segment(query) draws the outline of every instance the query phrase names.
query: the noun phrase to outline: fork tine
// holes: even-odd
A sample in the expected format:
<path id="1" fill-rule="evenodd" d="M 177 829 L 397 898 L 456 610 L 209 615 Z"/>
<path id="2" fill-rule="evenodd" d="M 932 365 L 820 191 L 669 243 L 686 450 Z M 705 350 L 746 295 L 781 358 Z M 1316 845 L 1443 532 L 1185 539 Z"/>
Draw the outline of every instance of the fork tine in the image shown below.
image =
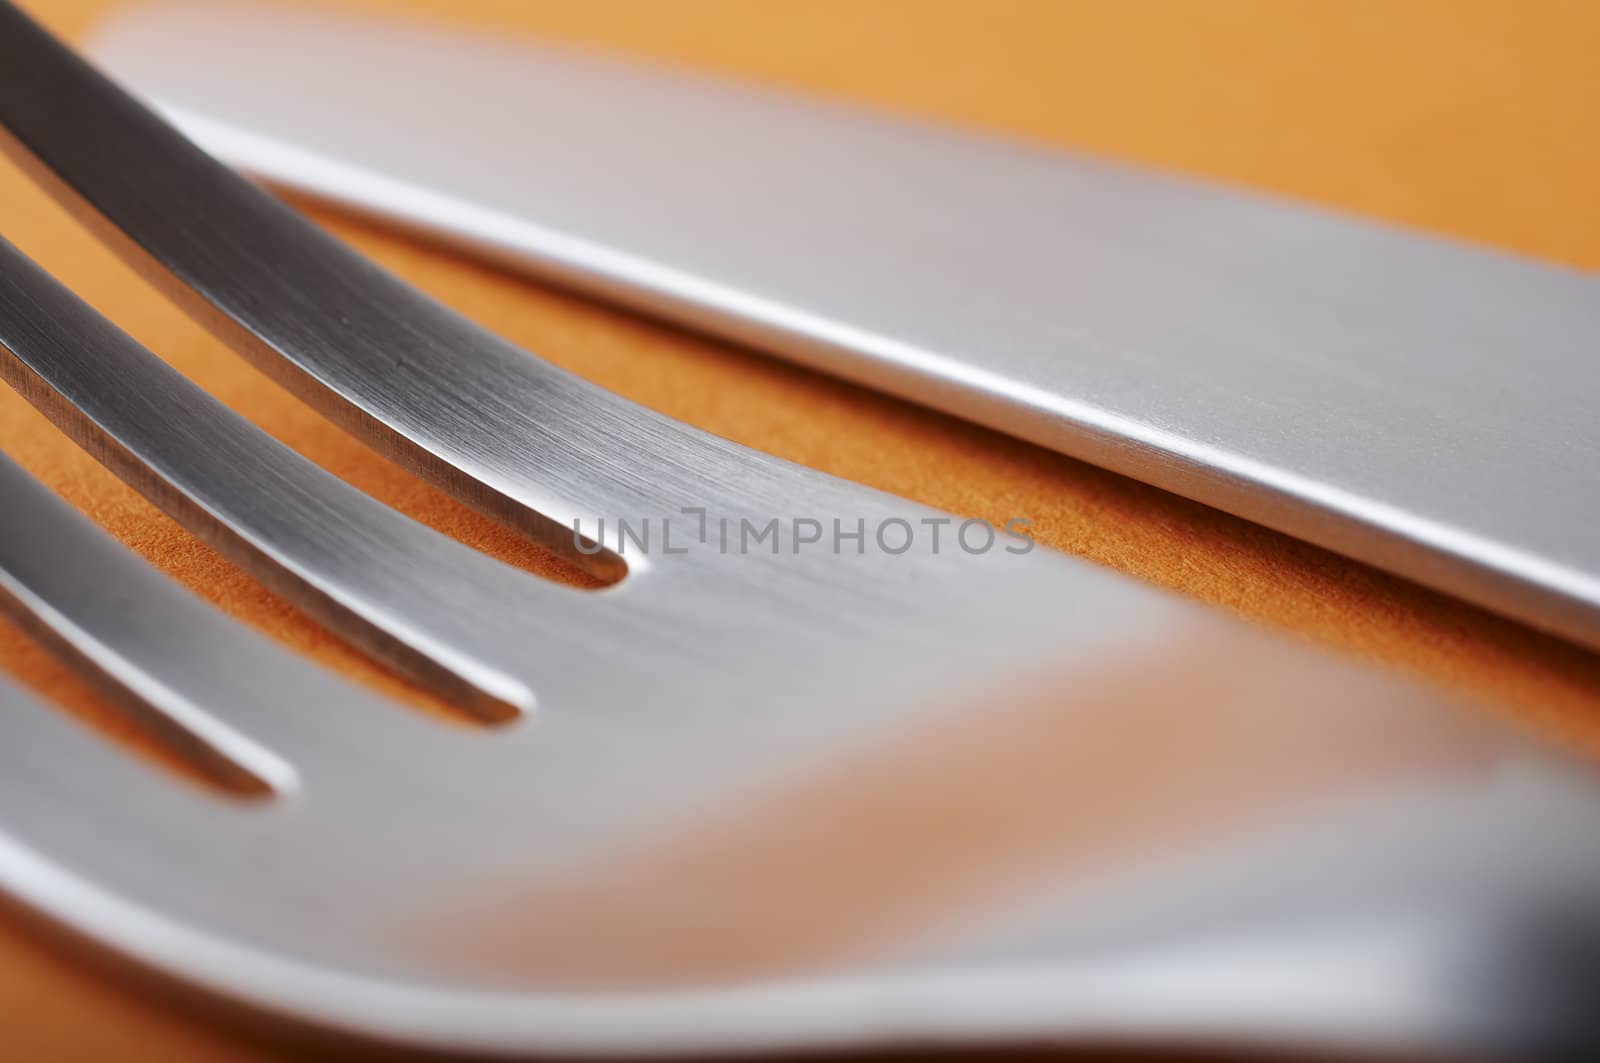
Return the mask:
<path id="1" fill-rule="evenodd" d="M 137 715 L 140 722 L 226 786 L 246 792 L 294 790 L 302 767 L 349 756 L 350 747 L 382 740 L 392 744 L 401 732 L 423 732 L 431 740 L 435 731 L 421 719 L 386 705 L 217 612 L 143 562 L 4 456 L 0 460 L 0 559 L 0 604 L 71 666 Z"/>
<path id="2" fill-rule="evenodd" d="M 605 609 L 595 595 L 549 582 L 498 562 L 408 519 L 314 465 L 222 405 L 94 311 L 5 241 L 0 239 L 0 374 L 86 449 L 199 536 L 332 629 L 432 689 L 493 720 L 529 709 L 534 694 L 477 634 L 485 612 L 512 599 L 526 604 L 525 613 L 565 627 Z"/>
<path id="3" fill-rule="evenodd" d="M 672 434 L 671 424 L 524 353 L 362 258 L 275 199 L 217 163 L 6 2 L 0 0 L 0 130 L 0 145 L 134 266 L 260 369 L 366 442 L 470 504 L 602 576 L 618 576 L 621 562 L 605 552 L 589 555 L 575 548 L 571 523 L 601 513 L 638 512 L 640 500 L 660 497 L 663 479 L 692 495 L 697 471 L 652 457 L 651 437 Z"/>
<path id="4" fill-rule="evenodd" d="M 291 803 L 200 799 L 190 787 L 131 757 L 0 676 L 0 846 L 0 891 L 90 939 L 128 955 L 170 955 L 182 926 L 170 913 L 195 911 L 207 888 L 239 891 L 241 878 L 260 874 L 260 863 L 249 860 L 254 838 L 279 829 Z"/>
<path id="5" fill-rule="evenodd" d="M 0 807 L 5 809 L 6 826 L 0 833 L 0 885 L 13 889 L 19 884 L 4 882 L 10 867 L 5 855 L 8 836 L 15 837 L 28 821 L 39 820 L 54 833 L 64 824 L 87 820 L 86 811 L 99 820 L 102 830 L 111 826 L 101 815 L 135 815 L 148 819 L 149 838 L 161 833 L 163 823 L 180 830 L 192 829 L 200 819 L 215 818 L 218 802 L 197 801 L 191 791 L 151 766 L 123 755 L 107 741 L 76 724 L 0 674 Z"/>

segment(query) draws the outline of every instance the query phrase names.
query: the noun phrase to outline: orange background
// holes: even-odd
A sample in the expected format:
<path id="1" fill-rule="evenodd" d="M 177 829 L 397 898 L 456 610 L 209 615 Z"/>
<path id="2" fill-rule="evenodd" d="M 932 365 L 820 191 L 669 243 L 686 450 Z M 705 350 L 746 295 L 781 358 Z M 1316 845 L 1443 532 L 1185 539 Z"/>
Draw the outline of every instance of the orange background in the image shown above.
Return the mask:
<path id="1" fill-rule="evenodd" d="M 1210 0 L 1120 3 L 845 0 L 341 0 L 340 7 L 426 14 L 507 32 L 545 35 L 1261 187 L 1580 267 L 1600 269 L 1600 66 L 1600 4 L 1374 0 Z M 1012 440 L 533 284 L 318 209 L 315 217 L 392 269 L 532 351 L 639 401 L 738 441 L 967 516 L 1030 516 L 1040 540 L 1315 640 L 1456 686 L 1582 745 L 1600 749 L 1600 657 L 1205 508 Z M 406 512 L 499 555 L 549 568 L 536 552 L 373 456 L 244 366 L 95 244 L 9 167 L 0 162 L 0 231 L 183 372 L 322 464 Z M 22 1059 L 127 1054 L 199 1058 L 256 1055 L 263 1047 L 139 994 L 68 959 L 15 914 L 0 912 L 0 1054 Z M 238 617 L 390 693 L 427 703 L 254 585 L 98 467 L 13 394 L 0 394 L 0 446 L 149 559 Z M 0 666 L 137 748 L 138 736 L 8 627 L 0 626 Z M 61 33 L 80 40 L 111 1 L 24 0 L 23 6 Z"/>

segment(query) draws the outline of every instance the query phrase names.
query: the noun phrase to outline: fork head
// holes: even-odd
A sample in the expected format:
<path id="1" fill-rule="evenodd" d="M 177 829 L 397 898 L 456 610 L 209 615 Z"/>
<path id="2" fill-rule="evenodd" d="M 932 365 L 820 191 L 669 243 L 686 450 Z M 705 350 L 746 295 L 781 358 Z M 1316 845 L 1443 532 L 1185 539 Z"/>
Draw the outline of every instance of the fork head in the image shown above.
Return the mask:
<path id="1" fill-rule="evenodd" d="M 590 700 L 553 700 L 507 731 L 450 729 L 392 707 L 219 616 L 144 566 L 14 466 L 0 460 L 0 485 L 17 504 L 0 514 L 0 570 L 10 603 L 116 687 L 265 784 L 257 801 L 209 799 L 125 759 L 6 686 L 8 742 L 0 745 L 0 885 L 44 913 L 195 987 L 324 1028 L 429 1048 L 491 1052 L 695 1052 L 938 1039 L 1206 1040 L 1361 1049 L 1470 1049 L 1586 1042 L 1589 1010 L 1550 1003 L 1588 975 L 1597 873 L 1593 778 L 1433 696 L 1045 554 L 1028 563 L 1046 591 L 1068 592 L 1056 647 L 977 691 L 924 686 L 925 664 L 883 639 L 877 649 L 909 671 L 872 680 L 890 696 L 863 700 L 850 680 L 794 668 L 794 686 L 763 686 L 749 663 L 644 647 L 666 680 L 643 701 L 607 699 L 640 677 L 572 676 Z M 964 650 L 928 635 L 922 651 Z"/>

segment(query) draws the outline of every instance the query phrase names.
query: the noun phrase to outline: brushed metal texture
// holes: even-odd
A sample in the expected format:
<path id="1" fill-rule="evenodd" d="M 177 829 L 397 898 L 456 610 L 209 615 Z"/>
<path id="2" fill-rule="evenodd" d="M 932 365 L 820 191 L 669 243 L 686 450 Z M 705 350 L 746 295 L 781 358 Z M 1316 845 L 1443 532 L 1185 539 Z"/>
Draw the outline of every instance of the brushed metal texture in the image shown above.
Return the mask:
<path id="1" fill-rule="evenodd" d="M 1600 294 L 1593 277 L 1264 196 L 527 42 L 297 10 L 175 3 L 131 10 L 105 26 L 93 48 L 110 70 L 216 155 L 266 178 L 403 224 L 551 280 L 981 422 L 1303 538 L 1589 646 L 1600 646 L 1600 418 Z"/>
<path id="2" fill-rule="evenodd" d="M 618 1055 L 1042 1040 L 1527 1055 L 1590 1049 L 1600 1037 L 1588 992 L 1600 961 L 1600 776 L 1429 691 L 1292 644 L 1088 564 L 1043 550 L 970 552 L 917 536 L 909 549 L 808 549 L 785 516 L 919 527 L 940 514 L 713 438 L 600 390 L 495 338 L 367 262 L 175 136 L 4 2 L 0 6 L 0 142 L 124 252 L 252 357 L 371 442 L 525 531 L 587 559 L 564 520 L 706 509 L 713 519 L 781 521 L 770 548 L 724 551 L 716 540 L 598 558 L 623 578 L 594 594 L 547 584 L 420 526 L 328 475 L 201 392 L 9 246 L 0 242 L 0 372 L 57 424 L 177 519 L 326 623 L 419 679 L 506 722 L 499 730 L 454 728 L 399 709 L 225 619 L 159 577 L 18 467 L 0 458 L 0 607 L 242 795 L 211 798 L 129 760 L 5 681 L 0 686 L 0 889 L 41 915 L 195 990 L 322 1030 L 447 1053 Z"/>

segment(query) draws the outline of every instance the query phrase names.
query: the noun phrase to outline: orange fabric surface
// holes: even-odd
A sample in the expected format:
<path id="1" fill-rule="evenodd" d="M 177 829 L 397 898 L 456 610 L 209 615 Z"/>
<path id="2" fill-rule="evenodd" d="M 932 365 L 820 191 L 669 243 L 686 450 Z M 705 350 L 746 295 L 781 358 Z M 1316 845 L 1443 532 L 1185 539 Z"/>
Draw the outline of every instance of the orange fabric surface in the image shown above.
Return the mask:
<path id="1" fill-rule="evenodd" d="M 341 0 L 341 7 L 408 12 L 604 47 L 1261 187 L 1577 266 L 1599 268 L 1600 72 L 1600 4 L 1560 3 L 1219 0 L 1156 3 L 674 0 Z M 366 253 L 512 340 L 599 383 L 714 433 L 966 516 L 1031 518 L 1039 540 L 1309 638 L 1471 691 L 1498 708 L 1600 749 L 1600 657 L 1233 518 L 1047 452 L 736 349 L 585 302 L 318 209 L 314 215 Z M 548 569 L 538 552 L 377 458 L 246 367 L 111 257 L 10 167 L 0 163 L 0 231 L 163 357 L 262 426 L 385 502 L 494 553 Z M 35 1058 L 121 1054 L 211 1059 L 261 1050 L 86 970 L 9 914 L 0 919 L 0 1054 Z M 232 614 L 398 697 L 429 702 L 253 584 L 100 468 L 9 390 L 0 395 L 0 446 L 143 555 Z M 11 628 L 0 626 L 0 670 L 20 677 L 96 725 L 125 736 L 129 727 Z M 115 0 L 23 0 L 56 31 L 80 38 Z"/>

